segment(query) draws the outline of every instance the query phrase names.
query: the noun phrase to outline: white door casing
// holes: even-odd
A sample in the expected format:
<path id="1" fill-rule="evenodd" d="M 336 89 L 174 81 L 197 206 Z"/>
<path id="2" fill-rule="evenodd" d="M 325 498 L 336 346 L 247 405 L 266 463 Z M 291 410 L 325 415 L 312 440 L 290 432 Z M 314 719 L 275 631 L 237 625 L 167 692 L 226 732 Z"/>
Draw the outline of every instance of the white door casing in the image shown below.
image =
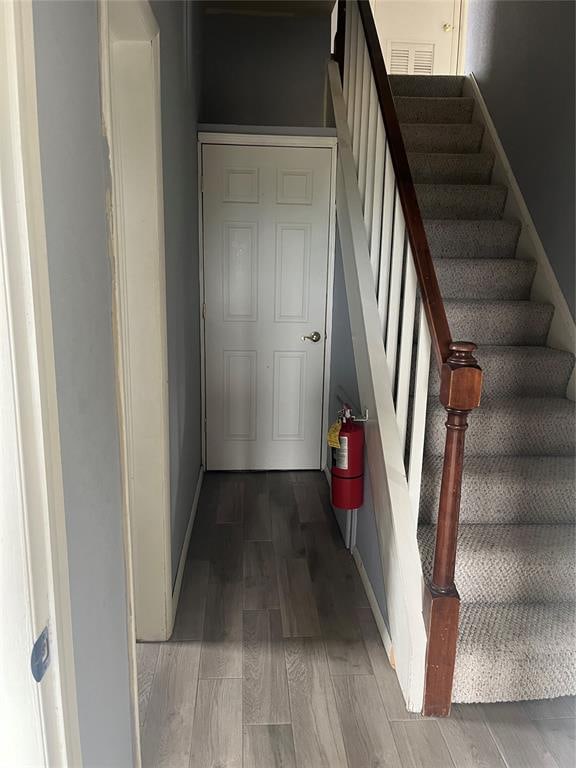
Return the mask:
<path id="1" fill-rule="evenodd" d="M 328 267 L 329 262 L 332 150 L 324 147 L 216 145 L 204 144 L 202 153 L 205 328 L 205 377 L 207 469 L 236 470 L 277 469 L 317 469 L 321 467 Z M 317 342 L 302 338 L 316 332 L 320 337 Z"/>

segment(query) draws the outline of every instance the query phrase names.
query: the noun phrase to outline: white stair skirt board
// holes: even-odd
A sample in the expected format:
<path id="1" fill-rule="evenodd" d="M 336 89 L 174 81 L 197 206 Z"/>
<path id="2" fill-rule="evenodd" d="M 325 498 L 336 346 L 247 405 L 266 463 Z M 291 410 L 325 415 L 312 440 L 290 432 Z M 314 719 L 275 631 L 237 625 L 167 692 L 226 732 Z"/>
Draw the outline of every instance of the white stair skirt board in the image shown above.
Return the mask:
<path id="1" fill-rule="evenodd" d="M 330 339 L 333 232 L 334 158 L 335 139 L 237 135 L 232 143 L 223 135 L 201 135 L 203 286 L 203 305 L 206 436 L 206 468 L 212 470 L 318 469 L 324 464 L 325 448 L 324 434 L 327 405 L 327 367 Z"/>

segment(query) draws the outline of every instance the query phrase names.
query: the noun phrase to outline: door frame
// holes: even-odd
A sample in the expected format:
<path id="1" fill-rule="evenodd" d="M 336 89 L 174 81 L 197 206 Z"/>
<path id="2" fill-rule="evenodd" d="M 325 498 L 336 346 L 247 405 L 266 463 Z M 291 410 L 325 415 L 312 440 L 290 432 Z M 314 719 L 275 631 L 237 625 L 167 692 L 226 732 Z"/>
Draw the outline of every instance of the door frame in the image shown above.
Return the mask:
<path id="1" fill-rule="evenodd" d="M 205 331 L 205 312 L 203 212 L 203 155 L 202 150 L 205 145 L 226 145 L 264 147 L 326 148 L 331 149 L 331 159 L 329 207 L 328 260 L 327 266 L 325 334 L 322 417 L 320 469 L 325 469 L 327 462 L 327 443 L 324 437 L 328 431 L 329 413 L 330 369 L 332 337 L 333 291 L 334 277 L 336 204 L 337 137 L 333 136 L 319 136 L 290 134 L 287 127 L 286 132 L 278 135 L 262 133 L 230 133 L 207 131 L 198 131 L 198 144 L 199 268 L 200 306 L 201 385 L 202 431 L 202 465 L 206 466 L 207 420 L 206 415 L 206 364 Z"/>
<path id="2" fill-rule="evenodd" d="M 8 417 L 0 422 L 0 432 L 15 441 L 18 452 L 14 462 L 14 481 L 21 503 L 11 512 L 19 515 L 22 547 L 22 565 L 26 573 L 26 627 L 8 623 L 2 628 L 8 650 L 12 644 L 34 642 L 45 624 L 48 628 L 50 663 L 43 681 L 36 685 L 29 670 L 35 701 L 34 723 L 24 711 L 23 735 L 34 729 L 43 744 L 45 765 L 82 766 L 75 673 L 67 542 L 54 350 L 39 137 L 32 1 L 11 0 L 0 4 L 0 60 L 2 64 L 2 83 L 0 87 L 0 120 L 3 142 L 0 163 L 0 292 L 7 321 L 4 332 L 8 351 L 5 374 L 11 380 L 12 400 L 8 405 Z"/>

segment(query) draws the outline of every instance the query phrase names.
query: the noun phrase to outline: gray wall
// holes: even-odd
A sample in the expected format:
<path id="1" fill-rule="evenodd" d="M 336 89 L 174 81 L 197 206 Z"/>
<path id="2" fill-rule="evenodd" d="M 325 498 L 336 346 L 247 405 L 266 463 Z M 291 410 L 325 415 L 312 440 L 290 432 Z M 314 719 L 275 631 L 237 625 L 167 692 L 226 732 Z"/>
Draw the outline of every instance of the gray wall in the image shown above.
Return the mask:
<path id="1" fill-rule="evenodd" d="M 107 152 L 101 133 L 97 2 L 90 0 L 69 1 L 45 0 L 34 4 L 40 140 L 54 334 L 71 587 L 73 631 L 82 752 L 85 768 L 127 768 L 132 762 L 121 486 L 112 325 L 112 298 L 105 197 L 109 186 Z M 166 267 L 170 393 L 170 446 L 174 576 L 178 563 L 200 467 L 200 413 L 197 176 L 196 129 L 199 86 L 199 54 L 193 62 L 191 83 L 187 86 L 184 75 L 182 3 L 154 2 L 161 40 Z M 193 2 L 192 38 L 199 52 L 199 10 Z"/>
<path id="2" fill-rule="evenodd" d="M 196 138 L 200 88 L 200 32 L 201 16 L 199 3 L 192 3 L 191 40 L 194 48 L 190 77 L 186 83 L 184 60 L 184 24 L 183 3 L 157 0 L 151 4 L 160 29 L 163 155 L 166 278 L 169 385 L 172 546 L 172 575 L 175 579 L 201 465 L 201 430 L 198 226 L 197 142 Z"/>
<path id="3" fill-rule="evenodd" d="M 214 14 L 206 14 L 204 20 L 204 76 L 201 118 L 202 122 L 232 124 L 302 126 L 322 126 L 324 122 L 324 109 L 326 62 L 330 57 L 330 15 L 296 17 Z"/>
<path id="4" fill-rule="evenodd" d="M 337 396 L 340 387 L 352 401 L 353 406 L 359 408 L 359 396 L 344 276 L 340 241 L 337 233 L 336 241 L 334 287 L 334 297 L 330 381 L 330 421 L 334 420 L 340 407 Z M 387 612 L 376 522 L 368 473 L 364 474 L 364 504 L 357 514 L 356 545 L 369 578 L 383 617 L 387 622 Z M 338 523 L 342 526 L 342 515 L 337 513 Z"/>
<path id="5" fill-rule="evenodd" d="M 475 74 L 552 265 L 574 315 L 575 255 L 575 173 L 575 4 L 569 0 L 470 0 L 466 60 L 466 71 Z"/>
<path id="6" fill-rule="evenodd" d="M 101 135 L 98 51 L 97 2 L 54 2 L 46 0 L 34 4 L 40 142 L 52 307 L 70 578 L 75 662 L 82 751 L 85 768 L 125 768 L 132 765 L 125 582 L 122 525 L 122 505 L 111 310 L 111 281 L 105 209 L 106 179 L 106 152 Z"/>

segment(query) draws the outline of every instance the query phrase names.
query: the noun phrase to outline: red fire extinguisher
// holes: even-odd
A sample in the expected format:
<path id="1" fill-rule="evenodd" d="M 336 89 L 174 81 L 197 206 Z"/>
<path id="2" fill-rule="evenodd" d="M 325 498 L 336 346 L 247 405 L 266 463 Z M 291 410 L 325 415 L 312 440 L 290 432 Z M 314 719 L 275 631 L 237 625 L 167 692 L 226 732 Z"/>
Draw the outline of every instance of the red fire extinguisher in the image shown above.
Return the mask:
<path id="1" fill-rule="evenodd" d="M 355 421 L 348 406 L 342 411 L 340 430 L 338 435 L 339 447 L 332 447 L 332 466 L 331 471 L 332 481 L 331 485 L 333 506 L 342 509 L 356 509 L 361 507 L 363 503 L 364 445 L 364 432 L 362 424 Z"/>

